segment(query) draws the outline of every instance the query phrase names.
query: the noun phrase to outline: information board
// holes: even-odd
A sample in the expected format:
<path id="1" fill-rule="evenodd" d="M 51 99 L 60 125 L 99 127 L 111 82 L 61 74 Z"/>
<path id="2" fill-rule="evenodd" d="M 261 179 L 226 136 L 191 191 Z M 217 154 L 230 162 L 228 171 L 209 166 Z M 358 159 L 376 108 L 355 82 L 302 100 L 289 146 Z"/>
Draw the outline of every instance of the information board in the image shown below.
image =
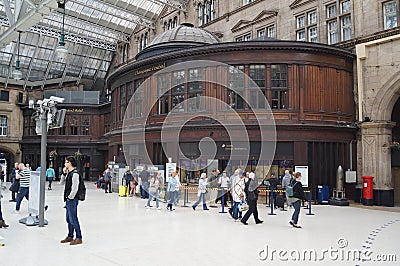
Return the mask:
<path id="1" fill-rule="evenodd" d="M 40 192 L 39 194 L 40 188 L 40 172 L 38 171 L 31 171 L 30 183 L 29 188 L 29 194 L 28 209 L 29 213 L 37 215 L 39 214 L 39 202 Z"/>
<path id="2" fill-rule="evenodd" d="M 308 166 L 295 166 L 295 173 L 298 172 L 300 172 L 302 177 L 301 180 L 302 186 L 304 187 L 308 187 L 309 183 L 308 185 Z"/>

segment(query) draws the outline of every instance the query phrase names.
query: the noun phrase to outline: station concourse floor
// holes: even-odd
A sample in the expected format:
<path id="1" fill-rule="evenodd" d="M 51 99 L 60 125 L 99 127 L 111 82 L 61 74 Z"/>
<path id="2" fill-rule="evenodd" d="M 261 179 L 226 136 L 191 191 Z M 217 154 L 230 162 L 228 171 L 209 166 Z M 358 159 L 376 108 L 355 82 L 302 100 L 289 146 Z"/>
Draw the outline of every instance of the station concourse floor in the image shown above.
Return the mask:
<path id="1" fill-rule="evenodd" d="M 400 265 L 400 212 L 375 210 L 352 207 L 341 207 L 325 205 L 312 206 L 312 212 L 316 215 L 306 215 L 309 211 L 302 208 L 299 223 L 304 228 L 296 229 L 288 225 L 293 209 L 284 212 L 277 210 L 275 215 L 268 215 L 271 209 L 262 204 L 258 205 L 259 214 L 264 223 L 256 225 L 251 217 L 247 226 L 233 220 L 228 213 L 220 214 L 220 208 L 212 208 L 208 211 L 203 211 L 200 205 L 194 212 L 191 208 L 177 206 L 175 211 L 169 212 L 161 202 L 162 210 L 145 209 L 146 200 L 135 197 L 118 197 L 118 193 L 106 194 L 90 182 L 86 182 L 87 192 L 86 201 L 79 203 L 78 212 L 83 238 L 83 244 L 74 246 L 58 243 L 68 235 L 62 198 L 63 187 L 54 181 L 52 191 L 46 190 L 46 203 L 49 207 L 44 217 L 50 222 L 46 227 L 27 226 L 17 221 L 28 215 L 28 205 L 26 199 L 22 202 L 20 214 L 10 214 L 16 204 L 8 201 L 10 196 L 9 191 L 3 191 L 2 207 L 4 219 L 11 227 L 0 229 L 0 234 L 5 245 L 0 247 L 0 266 L 36 266 L 91 265 L 95 266 L 188 265 L 357 265 Z M 349 250 L 368 252 L 369 261 L 358 260 L 353 256 L 347 256 Z M 315 256 L 309 256 L 306 250 L 314 252 Z"/>

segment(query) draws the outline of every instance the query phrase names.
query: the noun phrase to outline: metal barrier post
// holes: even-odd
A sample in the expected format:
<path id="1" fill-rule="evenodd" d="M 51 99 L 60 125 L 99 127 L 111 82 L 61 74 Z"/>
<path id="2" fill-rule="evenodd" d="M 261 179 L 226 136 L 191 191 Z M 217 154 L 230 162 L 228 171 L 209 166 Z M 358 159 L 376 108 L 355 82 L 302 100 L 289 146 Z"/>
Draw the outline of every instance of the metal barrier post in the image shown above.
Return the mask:
<path id="1" fill-rule="evenodd" d="M 309 212 L 305 215 L 315 215 L 311 212 L 312 206 L 311 206 L 312 204 L 312 194 L 310 189 L 309 195 L 309 199 L 308 206 Z"/>
<path id="2" fill-rule="evenodd" d="M 271 212 L 267 214 L 270 215 L 275 215 L 277 214 L 273 213 L 274 205 L 274 197 L 273 199 L 274 195 L 274 191 L 272 190 L 271 189 L 271 193 L 270 196 L 271 194 L 270 202 Z"/>
<path id="3" fill-rule="evenodd" d="M 224 211 L 225 199 L 225 192 L 224 188 L 220 188 L 222 189 L 221 194 L 222 194 L 221 199 L 222 210 L 218 213 L 227 213 Z"/>
<path id="4" fill-rule="evenodd" d="M 281 211 L 287 211 L 285 208 L 286 193 L 286 190 L 283 190 L 284 196 L 283 194 L 284 198 L 284 203 Z M 288 204 L 287 201 L 286 204 Z"/>
<path id="5" fill-rule="evenodd" d="M 190 206 L 186 205 L 188 202 L 188 185 L 189 184 L 185 183 L 184 190 L 184 205 L 180 206 L 183 207 L 188 207 Z"/>

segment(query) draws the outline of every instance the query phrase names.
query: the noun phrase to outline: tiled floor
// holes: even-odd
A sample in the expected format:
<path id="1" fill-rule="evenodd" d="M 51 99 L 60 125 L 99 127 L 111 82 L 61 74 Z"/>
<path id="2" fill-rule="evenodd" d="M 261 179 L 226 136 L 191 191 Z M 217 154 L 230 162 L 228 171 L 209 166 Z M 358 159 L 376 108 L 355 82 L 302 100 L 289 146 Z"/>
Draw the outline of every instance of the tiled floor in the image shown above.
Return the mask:
<path id="1" fill-rule="evenodd" d="M 62 187 L 56 183 L 52 191 L 46 191 L 46 203 L 50 206 L 45 216 L 50 225 L 41 228 L 37 226 L 29 227 L 19 223 L 19 219 L 27 215 L 27 200 L 23 201 L 20 214 L 10 214 L 16 203 L 8 203 L 9 196 L 7 192 L 2 202 L 3 214 L 10 227 L 6 229 L 0 229 L 0 236 L 4 237 L 5 246 L 0 247 L 0 266 L 91 265 L 95 266 L 110 265 L 153 265 L 288 265 L 400 265 L 400 213 L 349 207 L 313 206 L 313 217 L 305 214 L 309 211 L 302 209 L 299 223 L 304 227 L 300 229 L 292 228 L 288 223 L 292 210 L 285 212 L 278 211 L 274 216 L 268 215 L 270 209 L 260 204 L 258 207 L 263 224 L 257 226 L 251 217 L 248 226 L 233 222 L 229 215 L 217 213 L 221 210 L 213 207 L 210 211 L 194 210 L 190 208 L 177 207 L 174 212 L 167 212 L 163 203 L 163 210 L 145 209 L 145 200 L 138 198 L 119 198 L 117 193 L 107 194 L 88 183 L 87 200 L 79 205 L 78 209 L 84 241 L 83 245 L 73 246 L 59 243 L 66 235 L 65 211 L 62 200 Z M 395 255 L 397 262 L 368 262 L 348 260 L 342 255 L 350 250 L 372 251 L 371 258 L 376 258 L 376 255 Z M 308 259 L 308 254 L 315 251 L 317 258 Z M 300 253 L 300 261 L 294 259 Z M 305 260 L 302 253 L 308 253 Z"/>

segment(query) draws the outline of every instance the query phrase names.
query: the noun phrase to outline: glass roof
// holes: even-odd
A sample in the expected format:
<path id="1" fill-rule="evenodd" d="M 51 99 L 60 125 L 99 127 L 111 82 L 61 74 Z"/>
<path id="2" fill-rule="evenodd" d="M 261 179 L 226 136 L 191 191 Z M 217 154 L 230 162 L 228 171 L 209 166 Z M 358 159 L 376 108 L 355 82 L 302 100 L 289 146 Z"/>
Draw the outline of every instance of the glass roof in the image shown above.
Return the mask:
<path id="1" fill-rule="evenodd" d="M 114 56 L 117 43 L 128 41 L 137 25 L 153 28 L 156 20 L 163 9 L 167 6 L 179 8 L 188 1 L 184 0 L 73 0 L 65 2 L 65 18 L 64 22 L 65 46 L 68 50 L 68 57 L 63 61 L 56 56 L 55 49 L 59 44 L 59 40 L 62 29 L 63 9 L 55 0 L 28 1 L 20 0 L 0 0 L 0 83 L 6 86 L 10 84 L 17 84 L 32 88 L 43 87 L 49 84 L 57 84 L 61 87 L 64 82 L 74 82 L 85 85 L 85 89 L 95 89 L 96 80 L 105 78 Z M 19 52 L 20 68 L 22 72 L 22 80 L 17 81 L 12 78 L 12 74 Z M 19 50 L 17 46 L 19 30 L 21 32 Z M 20 10 L 21 15 L 15 16 L 15 9 Z M 44 14 L 43 18 L 40 13 Z"/>

